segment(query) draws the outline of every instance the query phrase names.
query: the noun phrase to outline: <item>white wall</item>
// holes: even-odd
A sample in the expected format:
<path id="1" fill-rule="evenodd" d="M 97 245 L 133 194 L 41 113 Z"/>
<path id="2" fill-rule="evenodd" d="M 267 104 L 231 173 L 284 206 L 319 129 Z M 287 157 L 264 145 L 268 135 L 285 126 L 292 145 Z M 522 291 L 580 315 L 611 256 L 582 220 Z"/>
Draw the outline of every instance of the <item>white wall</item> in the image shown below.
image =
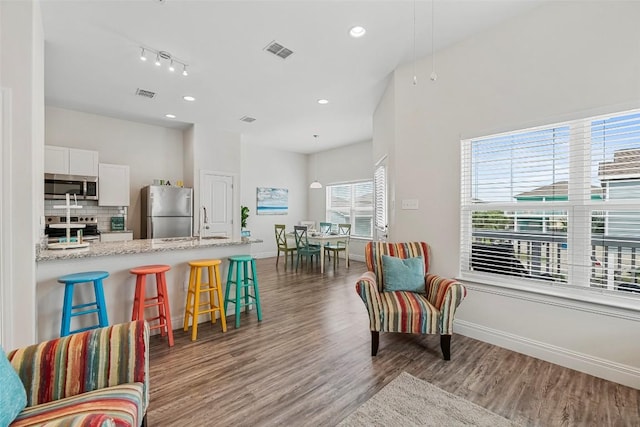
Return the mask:
<path id="1" fill-rule="evenodd" d="M 394 240 L 420 239 L 431 243 L 433 251 L 432 271 L 448 276 L 457 276 L 459 263 L 460 139 L 640 106 L 640 56 L 638 52 L 640 3 L 634 2 L 552 2 L 436 54 L 438 81 L 430 82 L 431 58 L 420 60 L 417 65 L 419 84 L 412 86 L 412 63 L 396 69 L 393 81 L 394 112 L 376 115 L 375 122 L 385 124 L 394 113 L 394 162 L 390 185 L 395 189 L 394 221 L 390 236 Z M 640 315 L 639 311 L 617 310 L 594 304 L 583 304 L 555 297 L 547 297 L 469 283 L 469 293 L 457 316 L 456 331 L 602 377 L 640 388 Z M 420 210 L 404 211 L 397 208 L 403 198 L 419 198 Z M 374 152 L 385 142 L 374 137 Z M 389 102 L 389 92 L 381 105 Z M 455 359 L 455 338 L 452 353 Z"/>
<path id="2" fill-rule="evenodd" d="M 252 237 L 263 240 L 263 243 L 251 244 L 252 255 L 259 257 L 268 257 L 277 255 L 277 247 L 275 241 L 274 224 L 285 224 L 288 231 L 301 220 L 307 218 L 307 210 L 308 184 L 306 180 L 306 155 L 260 147 L 243 142 L 242 147 L 241 192 L 241 205 L 247 206 L 250 210 L 247 225 Z M 288 188 L 289 209 L 287 215 L 256 215 L 256 187 Z"/>
<path id="3" fill-rule="evenodd" d="M 326 208 L 325 193 L 325 185 L 373 178 L 373 164 L 371 158 L 371 142 L 367 141 L 310 155 L 274 150 L 243 143 L 242 148 L 242 187 L 241 204 L 250 207 L 250 215 L 247 228 L 251 231 L 252 237 L 262 239 L 264 243 L 252 245 L 252 255 L 259 257 L 269 257 L 277 254 L 274 232 L 274 224 L 285 224 L 288 230 L 303 220 L 324 221 Z M 289 209 L 287 215 L 256 215 L 256 187 L 289 188 Z M 353 239 L 350 248 L 350 257 L 362 261 L 364 252 L 364 242 Z M 322 189 L 309 189 L 309 185 L 316 177 L 323 185 Z"/>
<path id="4" fill-rule="evenodd" d="M 2 195 L 1 248 L 2 266 L 0 289 L 0 310 L 2 317 L 0 339 L 6 348 L 13 348 L 35 342 L 36 336 L 35 261 L 35 246 L 39 236 L 39 220 L 43 210 L 43 201 L 32 197 L 36 192 L 42 194 L 44 116 L 44 43 L 40 4 L 36 2 L 0 2 L 0 86 L 3 90 L 5 120 L 2 121 Z"/>
<path id="5" fill-rule="evenodd" d="M 185 182 L 193 182 L 194 194 L 194 207 L 200 207 L 200 171 L 210 171 L 232 176 L 234 181 L 233 198 L 233 218 L 240 218 L 240 182 L 241 160 L 241 135 L 235 133 L 213 128 L 208 124 L 195 124 L 191 130 L 184 132 L 187 139 L 186 145 L 187 151 L 185 155 L 188 159 L 192 159 L 190 170 L 192 174 Z M 233 238 L 240 238 L 240 226 L 239 221 L 234 221 Z M 194 225 L 200 223 L 201 209 L 194 209 Z M 194 232 L 198 230 L 196 226 Z"/>
<path id="6" fill-rule="evenodd" d="M 45 140 L 47 145 L 53 145 L 99 151 L 100 163 L 124 164 L 130 166 L 130 206 L 128 212 L 128 228 L 133 230 L 135 238 L 140 238 L 141 221 L 140 216 L 140 189 L 152 183 L 154 179 L 164 179 L 174 183 L 178 180 L 185 180 L 183 169 L 183 132 L 179 130 L 113 118 L 49 106 L 46 106 L 46 127 Z"/>
<path id="7" fill-rule="evenodd" d="M 363 180 L 373 180 L 374 162 L 372 155 L 372 141 L 365 141 L 313 154 L 308 157 L 307 189 L 310 183 L 317 178 L 323 185 L 323 189 L 308 189 L 309 194 L 308 203 L 308 220 L 313 220 L 317 224 L 321 221 L 325 221 L 326 207 L 326 185 Z M 366 240 L 351 238 L 350 243 L 350 257 L 357 260 L 364 260 L 364 247 Z"/>

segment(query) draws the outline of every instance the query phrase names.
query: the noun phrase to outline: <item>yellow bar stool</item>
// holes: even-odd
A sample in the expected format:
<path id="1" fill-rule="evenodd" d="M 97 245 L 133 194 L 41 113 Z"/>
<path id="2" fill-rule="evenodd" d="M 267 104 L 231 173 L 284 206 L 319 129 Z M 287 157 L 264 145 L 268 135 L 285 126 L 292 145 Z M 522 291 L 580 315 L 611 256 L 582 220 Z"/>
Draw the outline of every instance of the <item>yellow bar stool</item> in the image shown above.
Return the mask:
<path id="1" fill-rule="evenodd" d="M 188 331 L 189 321 L 191 318 L 192 328 L 192 333 L 191 337 L 192 341 L 196 341 L 197 335 L 198 319 L 200 315 L 210 313 L 211 315 L 211 323 L 216 323 L 216 312 L 219 312 L 222 326 L 222 331 L 226 332 L 226 323 L 219 268 L 222 260 L 214 259 L 209 259 L 205 260 L 196 260 L 188 263 L 190 267 L 189 285 L 186 302 L 184 320 L 184 331 Z M 208 272 L 208 282 L 202 284 L 202 270 L 206 268 Z M 201 293 L 208 293 L 208 298 L 204 301 L 201 300 Z M 216 301 L 216 293 L 217 295 L 217 304 Z"/>

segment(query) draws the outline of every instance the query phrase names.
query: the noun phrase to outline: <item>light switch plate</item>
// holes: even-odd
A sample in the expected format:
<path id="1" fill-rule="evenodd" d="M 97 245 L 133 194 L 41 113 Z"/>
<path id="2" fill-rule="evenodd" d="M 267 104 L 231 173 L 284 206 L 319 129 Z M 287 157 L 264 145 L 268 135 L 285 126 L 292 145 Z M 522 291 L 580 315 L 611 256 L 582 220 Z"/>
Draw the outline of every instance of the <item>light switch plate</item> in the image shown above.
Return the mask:
<path id="1" fill-rule="evenodd" d="M 418 199 L 403 199 L 401 203 L 401 208 L 404 210 L 415 210 L 419 209 L 419 203 Z"/>

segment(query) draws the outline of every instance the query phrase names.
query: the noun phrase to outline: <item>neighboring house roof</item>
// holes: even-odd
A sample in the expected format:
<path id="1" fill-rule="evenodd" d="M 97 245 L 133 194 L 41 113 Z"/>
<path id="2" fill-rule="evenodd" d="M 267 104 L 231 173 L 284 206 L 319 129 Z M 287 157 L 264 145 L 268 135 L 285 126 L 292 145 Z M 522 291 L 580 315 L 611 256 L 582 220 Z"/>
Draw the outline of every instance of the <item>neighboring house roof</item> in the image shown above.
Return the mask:
<path id="1" fill-rule="evenodd" d="M 613 161 L 609 162 L 599 162 L 598 175 L 599 179 L 603 181 L 611 180 L 630 179 L 636 179 L 640 178 L 640 149 L 633 148 L 635 149 L 625 149 L 615 151 Z"/>
<path id="2" fill-rule="evenodd" d="M 554 200 L 568 200 L 568 181 L 559 181 L 548 185 L 542 186 L 526 192 L 520 193 L 514 197 L 518 200 L 522 200 L 526 199 L 531 200 L 539 200 L 543 199 Z M 591 188 L 591 199 L 602 199 L 603 195 L 603 190 L 601 187 L 593 186 Z"/>

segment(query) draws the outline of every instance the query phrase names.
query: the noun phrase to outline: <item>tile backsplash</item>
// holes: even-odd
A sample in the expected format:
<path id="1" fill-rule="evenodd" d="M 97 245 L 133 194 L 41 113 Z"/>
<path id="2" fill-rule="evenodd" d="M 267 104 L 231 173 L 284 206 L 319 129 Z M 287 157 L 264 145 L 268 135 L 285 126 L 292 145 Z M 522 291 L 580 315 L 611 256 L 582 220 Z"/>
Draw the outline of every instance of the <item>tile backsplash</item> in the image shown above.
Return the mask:
<path id="1" fill-rule="evenodd" d="M 103 232 L 108 232 L 111 228 L 111 217 L 117 216 L 121 216 L 125 217 L 125 228 L 127 223 L 127 207 L 112 207 L 98 206 L 98 202 L 93 200 L 94 201 L 79 201 L 78 204 L 84 207 L 81 209 L 76 209 L 71 212 L 71 216 L 93 216 L 97 217 L 98 223 L 98 229 Z M 62 200 L 45 200 L 44 207 L 44 216 L 65 216 L 66 212 L 65 209 L 54 209 L 53 205 L 62 205 L 66 202 Z"/>

